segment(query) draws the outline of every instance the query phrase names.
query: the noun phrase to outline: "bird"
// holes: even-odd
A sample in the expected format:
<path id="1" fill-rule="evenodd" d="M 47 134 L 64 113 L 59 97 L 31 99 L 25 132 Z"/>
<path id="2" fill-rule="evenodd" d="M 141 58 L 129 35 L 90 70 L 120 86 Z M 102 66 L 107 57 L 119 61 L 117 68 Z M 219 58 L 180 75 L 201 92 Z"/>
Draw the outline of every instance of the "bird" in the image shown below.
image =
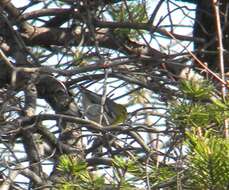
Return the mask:
<path id="1" fill-rule="evenodd" d="M 125 106 L 122 105 L 115 102 L 111 99 L 107 97 L 106 97 L 104 105 L 102 105 L 102 100 L 103 96 L 89 90 L 83 87 L 80 87 L 80 91 L 82 95 L 82 105 L 84 113 L 83 113 L 88 119 L 101 124 L 105 127 L 107 126 L 112 127 L 110 126 L 114 127 L 124 123 L 128 116 L 128 113 Z M 92 146 L 88 149 L 88 153 L 91 152 L 92 154 L 97 156 L 101 154 L 103 150 L 102 146 L 103 147 L 107 149 L 110 149 L 110 143 L 112 143 L 113 135 L 118 135 L 115 133 L 107 133 L 103 133 L 102 138 L 100 137 L 95 137 Z M 101 106 L 103 106 L 103 113 L 102 122 L 101 120 Z"/>
<path id="2" fill-rule="evenodd" d="M 85 116 L 89 119 L 98 123 L 100 122 L 101 114 L 102 98 L 103 96 L 93 92 L 83 87 L 80 88 L 80 92 L 82 95 L 82 102 L 84 113 Z M 104 112 L 103 115 L 102 124 L 106 126 L 114 125 L 118 125 L 124 122 L 127 118 L 128 114 L 126 108 L 122 105 L 115 102 L 109 98 L 106 98 L 105 103 L 103 108 Z"/>

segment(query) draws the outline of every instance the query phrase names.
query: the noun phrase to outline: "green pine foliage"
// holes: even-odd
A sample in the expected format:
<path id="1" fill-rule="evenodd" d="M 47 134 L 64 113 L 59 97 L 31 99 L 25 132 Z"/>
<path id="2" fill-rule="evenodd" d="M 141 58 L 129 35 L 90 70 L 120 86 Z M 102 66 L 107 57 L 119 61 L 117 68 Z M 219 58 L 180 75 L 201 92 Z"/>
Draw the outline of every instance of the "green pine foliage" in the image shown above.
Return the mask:
<path id="1" fill-rule="evenodd" d="M 223 130 L 225 119 L 228 119 L 229 113 L 228 100 L 222 100 L 214 95 L 215 91 L 213 87 L 205 81 L 203 82 L 195 83 L 192 81 L 183 81 L 181 84 L 181 90 L 182 94 L 185 99 L 182 99 L 179 104 L 172 104 L 170 114 L 172 122 L 183 132 L 187 148 L 186 173 L 187 180 L 185 181 L 183 185 L 185 189 L 206 190 L 224 190 L 228 189 L 229 185 L 229 140 L 223 137 Z"/>
<path id="2" fill-rule="evenodd" d="M 207 81 L 202 81 L 201 83 L 197 83 L 197 82 L 190 80 L 192 81 L 186 80 L 182 80 L 180 86 L 181 92 L 182 90 L 183 95 L 190 99 L 197 101 L 205 100 L 210 98 L 214 89 L 213 85 Z"/>
<path id="3" fill-rule="evenodd" d="M 188 180 L 189 188 L 192 189 L 206 190 L 211 189 L 224 190 L 228 189 L 229 183 L 229 140 L 221 138 L 206 134 L 205 136 L 201 137 L 188 133 L 187 136 L 188 136 L 187 143 L 189 150 L 188 163 L 187 161 L 188 171 L 188 176 L 189 176 Z"/>
<path id="4" fill-rule="evenodd" d="M 134 2 L 128 4 L 128 10 L 126 7 L 124 3 L 118 4 L 117 6 L 110 8 L 109 13 L 113 20 L 113 21 L 120 22 L 132 22 L 137 24 L 138 23 L 147 22 L 147 19 L 146 8 L 144 5 L 144 3 L 138 3 Z M 114 30 L 114 34 L 123 39 L 125 39 L 125 37 L 129 37 L 131 39 L 137 39 L 141 36 L 138 35 L 140 34 L 144 31 L 140 31 L 132 30 L 128 28 L 120 28 Z"/>
<path id="5" fill-rule="evenodd" d="M 80 189 L 101 190 L 108 189 L 133 190 L 137 190 L 136 186 L 140 186 L 149 180 L 150 184 L 155 185 L 159 184 L 165 180 L 169 180 L 175 176 L 175 172 L 171 168 L 167 167 L 158 167 L 150 165 L 146 167 L 145 164 L 135 160 L 129 160 L 123 157 L 115 157 L 112 162 L 113 162 L 111 169 L 115 177 L 113 179 L 109 179 L 105 180 L 104 175 L 99 174 L 99 172 L 88 172 L 93 168 L 87 166 L 86 162 L 81 161 L 73 157 L 65 155 L 61 157 L 59 165 L 58 170 L 64 174 L 57 185 L 57 189 L 72 190 Z M 107 184 L 109 181 L 109 185 Z"/>
<path id="6" fill-rule="evenodd" d="M 205 129 L 212 129 L 212 126 L 216 126 L 216 130 L 220 130 L 222 125 L 223 125 L 225 120 L 229 115 L 229 108 L 228 104 L 226 100 L 223 101 L 214 97 L 214 89 L 212 85 L 205 81 L 198 83 L 191 81 L 182 81 L 180 87 L 182 94 L 183 98 L 178 102 L 172 104 L 170 110 L 170 115 L 173 123 L 176 124 L 176 127 L 184 131 L 189 130 L 194 127 L 196 128 L 199 127 Z"/>
<path id="7" fill-rule="evenodd" d="M 59 162 L 58 170 L 64 174 L 62 178 L 59 181 L 61 182 L 57 185 L 57 189 L 70 190 L 96 190 L 101 189 L 104 185 L 104 179 L 102 176 L 94 175 L 90 172 L 89 173 L 88 167 L 86 162 L 78 159 L 76 157 L 64 155 L 60 157 L 60 164 Z"/>

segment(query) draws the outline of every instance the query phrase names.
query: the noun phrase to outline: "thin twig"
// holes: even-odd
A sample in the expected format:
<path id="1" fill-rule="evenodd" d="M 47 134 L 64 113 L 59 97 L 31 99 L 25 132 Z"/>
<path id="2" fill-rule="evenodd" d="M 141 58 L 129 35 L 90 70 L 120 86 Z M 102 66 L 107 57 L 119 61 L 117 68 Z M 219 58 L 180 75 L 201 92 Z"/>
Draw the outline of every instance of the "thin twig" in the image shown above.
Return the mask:
<path id="1" fill-rule="evenodd" d="M 180 45 L 187 50 L 187 51 L 191 56 L 197 63 L 198 65 L 204 69 L 218 81 L 222 84 L 226 86 L 227 88 L 226 84 L 228 84 L 224 81 L 226 80 L 222 80 L 221 77 L 220 77 L 214 72 L 210 69 L 201 61 L 189 50 L 181 43 L 180 43 L 172 33 L 168 32 L 167 32 L 170 37 L 171 35 L 171 38 L 177 41 L 179 45 Z"/>
<path id="2" fill-rule="evenodd" d="M 224 67 L 224 61 L 223 50 L 224 52 L 223 41 L 221 25 L 220 16 L 219 6 L 217 2 L 217 0 L 212 0 L 213 7 L 215 16 L 216 28 L 216 32 L 218 45 L 217 49 L 218 53 L 218 60 L 220 72 L 220 76 L 223 81 L 225 81 L 225 77 L 224 72 L 225 74 Z M 225 124 L 225 137 L 228 138 L 229 136 L 229 120 L 227 119 L 226 118 L 224 122 Z M 226 96 L 226 88 L 225 84 L 221 83 L 221 85 L 222 99 L 224 100 Z"/>
<path id="3" fill-rule="evenodd" d="M 14 65 L 11 63 L 5 55 L 3 51 L 0 49 L 0 60 L 1 60 L 13 70 L 14 69 L 15 69 Z"/>
<path id="4" fill-rule="evenodd" d="M 225 79 L 224 72 L 225 74 L 224 67 L 224 63 L 223 50 L 224 52 L 222 37 L 221 23 L 220 18 L 220 14 L 218 5 L 217 0 L 212 0 L 213 4 L 215 17 L 216 25 L 216 32 L 218 45 L 217 49 L 218 53 L 218 60 L 220 72 L 220 76 L 223 81 L 225 81 Z M 226 94 L 226 90 L 225 85 L 221 83 L 222 87 L 221 89 L 223 98 L 224 99 Z"/>

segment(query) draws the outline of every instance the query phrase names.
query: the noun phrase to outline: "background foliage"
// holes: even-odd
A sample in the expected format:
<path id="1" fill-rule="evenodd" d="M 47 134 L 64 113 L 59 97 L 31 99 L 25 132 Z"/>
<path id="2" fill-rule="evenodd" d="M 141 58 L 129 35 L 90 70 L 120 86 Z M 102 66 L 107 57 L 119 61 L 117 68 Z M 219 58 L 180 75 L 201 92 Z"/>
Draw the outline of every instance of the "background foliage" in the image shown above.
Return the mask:
<path id="1" fill-rule="evenodd" d="M 10 1 L 0 0 L 0 161 L 0 189 L 44 189 L 133 190 L 147 189 L 180 190 L 184 189 L 225 190 L 229 188 L 229 154 L 228 129 L 229 103 L 225 78 L 228 74 L 228 2 L 221 0 L 215 5 L 213 1 L 163 0 L 152 1 L 91 0 L 46 0 Z M 118 113 L 118 122 L 106 125 L 102 122 L 91 121 L 87 116 L 82 100 L 83 89 L 87 88 L 101 96 L 101 111 L 113 112 L 114 106 L 120 104 L 127 109 Z M 110 100 L 116 103 L 109 107 L 105 107 Z"/>

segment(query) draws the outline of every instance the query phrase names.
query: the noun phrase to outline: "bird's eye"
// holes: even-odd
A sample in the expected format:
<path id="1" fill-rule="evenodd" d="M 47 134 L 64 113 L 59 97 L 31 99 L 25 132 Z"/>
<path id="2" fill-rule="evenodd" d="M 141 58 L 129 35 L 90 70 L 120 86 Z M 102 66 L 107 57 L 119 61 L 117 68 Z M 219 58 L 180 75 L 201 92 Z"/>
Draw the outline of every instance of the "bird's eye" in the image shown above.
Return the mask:
<path id="1" fill-rule="evenodd" d="M 60 89 L 57 89 L 55 92 L 56 95 L 60 95 L 64 94 L 64 91 Z"/>

